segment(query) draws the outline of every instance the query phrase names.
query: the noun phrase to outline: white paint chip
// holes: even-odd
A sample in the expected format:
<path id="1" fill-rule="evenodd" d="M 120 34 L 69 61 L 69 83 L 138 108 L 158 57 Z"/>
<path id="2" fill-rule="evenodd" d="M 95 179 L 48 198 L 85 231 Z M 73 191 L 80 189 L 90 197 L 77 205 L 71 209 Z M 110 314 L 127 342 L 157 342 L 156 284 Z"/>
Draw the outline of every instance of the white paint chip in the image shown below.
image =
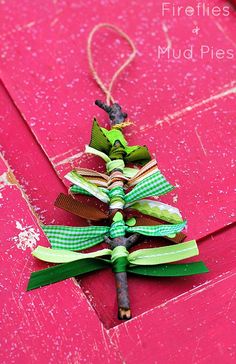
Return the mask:
<path id="1" fill-rule="evenodd" d="M 18 221 L 16 221 L 16 228 L 20 231 L 18 235 L 12 238 L 13 241 L 15 242 L 18 249 L 25 250 L 29 247 L 32 251 L 36 246 L 38 240 L 39 242 L 39 235 L 41 235 L 37 232 L 35 230 L 32 226 L 23 227 L 21 223 Z"/>
<path id="2" fill-rule="evenodd" d="M 178 195 L 174 195 L 173 198 L 173 203 L 177 203 L 178 199 Z"/>

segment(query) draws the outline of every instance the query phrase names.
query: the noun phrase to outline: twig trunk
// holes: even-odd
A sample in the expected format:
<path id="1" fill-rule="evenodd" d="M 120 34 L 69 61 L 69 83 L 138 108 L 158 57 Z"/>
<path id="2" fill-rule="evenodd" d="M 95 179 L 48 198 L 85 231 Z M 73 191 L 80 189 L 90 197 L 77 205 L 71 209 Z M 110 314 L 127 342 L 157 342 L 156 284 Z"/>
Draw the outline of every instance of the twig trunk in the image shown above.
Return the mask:
<path id="1" fill-rule="evenodd" d="M 115 273 L 116 285 L 117 298 L 118 308 L 118 318 L 121 320 L 126 320 L 131 318 L 131 312 L 129 299 L 128 288 L 127 273 L 125 272 L 118 272 L 120 273 Z"/>
<path id="2" fill-rule="evenodd" d="M 121 320 L 126 320 L 131 319 L 132 315 L 131 312 L 129 298 L 128 289 L 127 272 L 115 272 L 116 288 L 117 295 L 118 311 L 118 318 Z M 131 238 L 123 237 L 123 236 L 116 238 L 110 240 L 110 244 L 113 249 L 118 246 L 123 246 L 127 249 L 136 242 L 138 237 L 135 233 L 135 237 Z M 114 209 L 110 208 L 110 218 L 111 220 L 115 213 L 119 211 L 123 214 L 123 209 Z M 122 170 L 114 169 L 111 173 L 111 179 L 113 173 L 118 172 L 123 174 Z M 120 142 L 117 140 L 114 144 L 115 147 L 118 148 L 121 146 Z M 123 188 L 123 178 L 121 178 L 119 182 L 121 187 Z M 116 121 L 113 123 L 116 124 Z M 112 184 L 110 187 L 112 188 Z M 117 176 L 116 179 L 117 181 Z"/>
<path id="3" fill-rule="evenodd" d="M 129 299 L 128 286 L 127 273 L 125 272 L 115 272 L 116 288 L 117 297 L 118 311 L 118 317 L 120 320 L 124 320 L 131 319 L 132 315 L 131 312 Z M 112 239 L 105 237 L 105 242 L 110 245 L 112 249 L 113 249 L 118 246 L 124 246 L 127 250 L 131 247 L 136 244 L 140 236 L 141 235 L 136 233 L 134 234 L 133 234 L 129 237 L 119 237 Z"/>

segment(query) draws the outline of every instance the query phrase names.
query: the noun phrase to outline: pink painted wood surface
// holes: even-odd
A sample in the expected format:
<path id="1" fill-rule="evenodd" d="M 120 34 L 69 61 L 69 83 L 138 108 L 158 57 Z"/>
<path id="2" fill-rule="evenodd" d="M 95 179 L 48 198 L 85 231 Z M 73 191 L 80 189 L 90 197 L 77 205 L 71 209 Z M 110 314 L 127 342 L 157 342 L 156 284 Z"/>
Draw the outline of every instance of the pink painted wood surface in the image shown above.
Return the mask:
<path id="1" fill-rule="evenodd" d="M 31 204 L 33 205 L 40 217 L 41 221 L 48 221 L 57 224 L 81 224 L 85 221 L 65 212 L 54 208 L 53 203 L 58 193 L 64 190 L 64 187 L 54 172 L 32 134 L 12 103 L 5 89 L 2 86 L 0 99 L 2 126 L 2 132 L 6 135 L 2 146 L 6 156 L 17 177 L 30 199 Z M 209 280 L 209 274 L 205 275 L 178 279 L 168 279 L 168 285 L 165 279 L 158 280 L 133 277 L 129 277 L 129 283 L 133 314 L 135 317 L 150 309 L 153 309 L 157 304 L 161 304 L 200 285 Z M 108 271 L 104 271 L 83 278 L 80 282 L 81 286 L 87 297 L 96 311 L 100 319 L 106 327 L 110 327 L 119 324 L 119 322 L 116 317 L 116 298 L 114 286 L 114 278 L 112 273 Z M 208 264 L 211 271 L 210 277 L 215 278 L 225 269 L 233 267 L 235 263 L 234 256 L 234 243 L 231 239 L 226 246 L 220 244 L 215 250 L 215 241 L 208 238 L 200 242 L 200 258 L 204 260 Z M 137 299 L 136 291 L 141 291 L 142 295 Z M 219 265 L 219 254 L 222 257 Z"/>
<path id="2" fill-rule="evenodd" d="M 193 17 L 166 15 L 161 15 L 161 2 L 133 2 L 128 4 L 125 0 L 113 3 L 106 2 L 105 8 L 101 6 L 101 2 L 97 1 L 82 3 L 59 2 L 58 6 L 46 5 L 47 13 L 45 17 L 40 6 L 37 16 L 29 1 L 24 1 L 24 6 L 14 8 L 15 0 L 1 5 L 6 18 L 2 23 L 1 48 L 2 54 L 0 65 L 2 79 L 22 115 L 28 123 L 61 178 L 72 165 L 87 165 L 102 168 L 102 163 L 84 155 L 84 144 L 89 141 L 92 117 L 96 113 L 104 126 L 104 117 L 93 105 L 94 99 L 102 95 L 89 73 L 86 51 L 87 36 L 93 25 L 101 21 L 115 23 L 125 29 L 135 42 L 139 51 L 135 61 L 117 82 L 113 95 L 124 107 L 135 122 L 135 128 L 127 128 L 126 133 L 130 144 L 143 143 L 149 144 L 152 153 L 156 155 L 160 167 L 170 180 L 182 188 L 162 200 L 178 204 L 189 222 L 189 236 L 200 238 L 234 221 L 235 215 L 232 189 L 227 188 L 232 182 L 232 141 L 230 136 L 235 115 L 234 101 L 235 97 L 235 60 L 227 58 L 229 49 L 235 55 L 235 17 L 231 9 L 229 17 L 197 16 Z M 118 56 L 127 57 L 128 46 L 110 32 L 104 32 L 96 37 L 97 42 L 94 53 L 98 69 L 107 82 L 117 65 Z M 171 46 L 171 51 L 193 46 L 193 58 L 189 61 L 182 56 L 181 60 L 166 56 L 157 59 L 158 45 L 162 47 Z M 202 45 L 209 45 L 213 53 L 201 57 L 199 53 Z M 227 51 L 223 59 L 216 59 L 215 50 L 223 48 Z M 229 30 L 226 34 L 221 25 L 225 18 Z M 196 22 L 200 30 L 198 36 L 192 32 Z M 183 1 L 182 5 L 196 5 L 194 1 Z M 12 11 L 16 12 L 16 20 L 12 16 Z M 222 133 L 222 129 L 227 136 L 227 141 Z"/>
<path id="3" fill-rule="evenodd" d="M 5 136 L 1 138 L 1 149 L 6 155 L 8 161 L 16 176 L 27 195 L 32 206 L 42 222 L 62 224 L 65 223 L 65 213 L 61 210 L 53 206 L 54 201 L 60 192 L 66 193 L 66 189 L 64 185 L 58 177 L 45 154 L 20 114 L 17 110 L 2 83 L 0 83 L 0 128 L 1 134 Z M 66 224 L 71 225 L 77 224 L 79 219 L 70 214 L 66 214 Z M 85 222 L 81 219 L 78 223 L 82 224 Z"/>
<path id="4" fill-rule="evenodd" d="M 1 219 L 7 226 L 1 233 L 1 259 L 5 262 L 1 280 L 2 348 L 2 362 L 11 363 L 51 362 L 126 363 L 175 363 L 180 361 L 198 363 L 235 363 L 235 227 L 228 228 L 201 240 L 199 245 L 201 257 L 212 271 L 207 275 L 177 280 L 153 280 L 131 277 L 129 281 L 134 320 L 119 325 L 115 318 L 116 306 L 113 276 L 108 271 L 85 277 L 76 287 L 73 279 L 26 294 L 25 290 L 30 272 L 46 266 L 30 257 L 30 249 L 23 251 L 16 247 L 21 230 L 14 225 L 16 219 L 24 229 L 32 227 L 40 236 L 40 244 L 48 244 L 16 186 L 5 186 L 3 191 L 4 202 Z M 84 222 L 53 207 L 53 202 L 58 193 L 64 191 L 64 187 L 51 167 L 48 157 L 56 170 L 62 176 L 72 163 L 64 163 L 63 160 L 83 151 L 83 145 L 89 138 L 92 114 L 100 114 L 92 104 L 95 97 L 101 95 L 89 76 L 84 52 L 85 36 L 79 29 L 87 31 L 97 22 L 103 20 L 115 21 L 114 9 L 124 3 L 107 4 L 103 19 L 96 12 L 98 1 L 91 10 L 88 5 L 62 2 L 48 3 L 36 10 L 25 0 L 19 5 L 14 1 L 1 5 L 9 22 L 1 21 L 3 46 L 6 53 L 2 52 L 4 65 L 0 67 L 4 82 L 19 109 L 18 113 L 5 90 L 0 87 L 1 126 L 6 136 L 1 142 L 6 157 L 42 220 L 48 223 L 80 224 Z M 176 44 L 184 41 L 180 32 L 175 36 L 178 20 L 162 19 L 158 9 L 156 18 L 147 24 L 155 10 L 152 2 L 147 10 L 141 2 L 134 9 L 129 5 L 121 13 L 120 25 L 136 40 L 142 51 L 134 65 L 116 86 L 115 95 L 130 112 L 130 117 L 136 121 L 137 131 L 126 130 L 129 141 L 133 143 L 148 141 L 156 154 L 162 168 L 171 180 L 181 184 L 177 203 L 189 221 L 189 234 L 206 235 L 208 225 L 204 225 L 204 217 L 216 227 L 217 221 L 222 227 L 234 219 L 228 199 L 232 196 L 228 188 L 232 181 L 232 123 L 235 118 L 235 85 L 233 81 L 235 73 L 232 62 L 197 62 L 190 64 L 163 60 L 151 67 L 152 45 L 165 40 L 165 33 L 157 20 L 163 20 Z M 213 29 L 220 46 L 232 44 L 235 31 L 235 15 L 229 18 L 206 21 L 204 33 L 198 41 L 205 39 L 207 30 Z M 189 173 L 206 167 L 207 178 L 203 183 L 200 175 L 192 177 Z M 197 77 L 191 87 L 190 79 L 180 80 L 183 70 Z M 173 117 L 152 129 L 153 120 L 163 120 L 167 114 Z M 146 39 L 143 30 L 147 26 L 152 43 L 142 44 Z M 207 209 L 203 212 L 194 201 L 207 202 Z M 142 90 L 151 90 L 151 96 L 145 103 L 142 99 L 145 94 Z M 46 52 L 45 39 L 56 41 L 50 45 L 51 52 Z M 99 49 L 96 56 L 103 54 L 106 59 L 109 49 Z M 219 192 L 206 197 L 212 185 Z M 198 218 L 206 229 L 201 231 L 199 225 L 193 225 Z M 152 74 L 158 82 L 163 88 L 152 85 Z M 143 24 L 137 24 L 137 11 L 143 19 Z M 175 135 L 183 142 L 171 145 Z M 61 55 L 64 63 L 59 66 L 55 61 Z M 81 166 L 87 164 L 87 159 L 81 154 Z M 95 163 L 91 157 L 88 164 L 95 167 Z M 173 159 L 177 161 L 176 171 L 172 164 Z M 116 51 L 122 45 L 116 40 Z M 178 161 L 175 152 L 185 160 Z M 85 24 L 86 17 L 91 17 L 91 22 Z M 102 36 L 98 36 L 99 44 L 103 44 Z M 194 199 L 186 201 L 186 193 Z M 141 101 L 144 109 L 136 108 Z M 28 129 L 22 117 L 31 125 Z M 143 123 L 146 129 L 138 133 Z M 121 21 L 130 16 L 129 23 Z M 142 293 L 137 300 L 137 289 Z M 212 33 L 206 38 L 212 42 Z M 176 102 L 172 96 L 176 93 L 178 97 Z M 115 38 L 107 35 L 106 41 Z M 32 56 L 32 46 L 37 54 Z M 4 165 L 0 175 L 7 170 Z M 68 107 L 62 106 L 64 101 L 68 103 Z M 160 150 L 159 139 L 164 147 Z M 106 125 L 102 114 L 100 120 Z M 222 158 L 218 152 L 223 148 Z M 103 164 L 97 159 L 100 169 Z M 209 180 L 214 170 L 214 178 Z M 84 20 L 80 13 L 82 7 Z M 225 193 L 219 193 L 224 187 Z M 13 200 L 16 207 L 13 211 Z M 32 136 L 31 129 L 37 139 Z"/>
<path id="5" fill-rule="evenodd" d="M 235 264 L 230 264 L 235 258 L 235 248 L 232 243 L 235 229 L 229 228 L 204 242 L 207 246 L 212 240 L 212 250 L 218 251 L 219 255 L 225 257 L 225 264 L 213 264 L 220 276 L 211 276 L 199 286 L 161 303 L 157 303 L 155 308 L 136 318 L 109 330 L 105 329 L 86 299 L 81 288 L 71 279 L 54 285 L 30 292 L 25 292 L 26 282 L 32 270 L 43 268 L 44 264 L 32 259 L 29 252 L 40 239 L 40 244 L 47 243 L 19 187 L 7 182 L 6 174 L 7 170 L 6 165 L 0 160 L 1 189 L 1 220 L 6 228 L 0 230 L 2 246 L 1 251 L 1 326 L 1 348 L 0 357 L 2 363 L 52 363 L 56 362 L 77 363 L 139 363 L 144 361 L 148 363 L 179 363 L 179 361 L 197 363 L 230 363 L 235 361 L 235 312 L 236 306 L 235 283 Z M 31 245 L 24 250 L 26 240 Z M 225 242 L 223 252 L 221 251 L 223 238 Z"/>
<path id="6" fill-rule="evenodd" d="M 47 243 L 19 187 L 7 182 L 6 173 L 8 169 L 1 158 L 0 163 L 1 189 L 1 220 L 6 228 L 0 230 L 2 244 L 1 249 L 1 301 L 0 305 L 1 313 L 1 348 L 0 357 L 2 363 L 74 363 L 78 362 L 99 363 L 139 363 L 144 361 L 151 364 L 157 362 L 175 363 L 179 361 L 197 363 L 235 363 L 235 341 L 236 337 L 235 322 L 236 297 L 235 292 L 235 265 L 230 264 L 235 256 L 235 248 L 232 243 L 236 231 L 231 227 L 207 240 L 206 245 L 213 241 L 212 250 L 218 250 L 224 238 L 225 251 L 218 254 L 218 278 L 213 276 L 199 286 L 158 305 L 137 318 L 109 330 L 105 329 L 86 299 L 80 287 L 71 279 L 54 285 L 30 292 L 25 292 L 25 285 L 31 271 L 42 268 L 44 264 L 30 258 L 30 246 L 24 250 L 25 242 L 30 240 L 31 249 L 39 238 L 42 245 Z M 222 255 L 228 264 L 222 265 Z"/>
<path id="7" fill-rule="evenodd" d="M 42 269 L 46 265 L 33 259 L 30 252 L 39 242 L 43 245 L 47 244 L 47 240 L 42 233 L 19 187 L 7 181 L 7 167 L 0 158 L 1 193 L 1 226 L 5 227 L 0 231 L 1 249 L 1 287 L 1 300 L 0 304 L 1 318 L 1 349 L 0 353 L 1 363 L 46 363 L 63 362 L 68 363 L 83 362 L 104 362 L 105 355 L 108 360 L 111 355 L 116 363 L 116 353 L 112 354 L 112 347 L 107 339 L 107 335 L 94 311 L 90 307 L 80 287 L 75 285 L 71 279 L 57 284 L 57 290 L 53 286 L 30 293 L 26 293 L 26 283 L 32 270 Z"/>

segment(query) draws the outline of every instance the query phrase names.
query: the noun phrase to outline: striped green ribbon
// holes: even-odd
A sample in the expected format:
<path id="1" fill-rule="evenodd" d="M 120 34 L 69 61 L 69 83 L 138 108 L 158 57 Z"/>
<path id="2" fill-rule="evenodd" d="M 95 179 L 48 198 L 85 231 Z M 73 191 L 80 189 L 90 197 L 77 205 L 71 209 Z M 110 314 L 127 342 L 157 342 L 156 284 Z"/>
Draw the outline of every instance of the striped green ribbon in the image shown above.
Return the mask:
<path id="1" fill-rule="evenodd" d="M 168 263 L 181 260 L 198 255 L 199 253 L 197 245 L 195 240 L 186 242 L 157 248 L 140 249 L 130 253 L 127 250 L 124 246 L 118 246 L 112 250 L 110 249 L 104 249 L 89 253 L 81 253 L 64 250 L 53 249 L 40 246 L 37 247 L 32 253 L 33 256 L 41 260 L 52 263 L 68 263 L 77 260 L 81 260 L 91 258 L 98 258 L 109 255 L 111 256 L 111 260 L 112 262 L 119 259 L 121 257 L 127 257 L 129 264 L 134 265 L 152 265 Z"/>
<path id="2" fill-rule="evenodd" d="M 80 250 L 88 248 L 96 245 L 104 240 L 104 236 L 107 235 L 112 238 L 123 236 L 127 233 L 138 233 L 142 235 L 157 237 L 160 236 L 166 236 L 178 233 L 185 227 L 186 221 L 177 224 L 169 225 L 140 226 L 127 226 L 123 220 L 119 221 L 115 221 L 109 226 L 98 226 L 76 227 L 56 225 L 43 225 L 42 228 L 49 240 L 53 249 Z"/>

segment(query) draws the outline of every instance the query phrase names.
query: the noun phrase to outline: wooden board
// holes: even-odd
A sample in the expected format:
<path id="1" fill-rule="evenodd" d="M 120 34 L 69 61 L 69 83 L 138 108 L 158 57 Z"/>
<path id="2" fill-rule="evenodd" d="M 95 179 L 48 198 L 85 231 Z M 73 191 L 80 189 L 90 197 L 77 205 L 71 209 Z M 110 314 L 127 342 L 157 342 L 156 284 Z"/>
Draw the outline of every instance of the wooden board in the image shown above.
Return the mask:
<path id="1" fill-rule="evenodd" d="M 54 285 L 30 292 L 25 291 L 27 281 L 32 270 L 43 269 L 43 263 L 31 258 L 30 251 L 37 243 L 48 245 L 45 238 L 29 208 L 29 204 L 5 162 L 1 158 L 0 163 L 1 189 L 1 221 L 5 229 L 0 229 L 1 253 L 1 288 L 1 301 L 0 305 L 1 319 L 1 351 L 0 355 L 2 363 L 52 363 L 56 362 L 71 363 L 139 363 L 144 361 L 148 363 L 175 363 L 180 361 L 198 363 L 230 363 L 235 361 L 235 342 L 236 338 L 235 323 L 236 298 L 235 291 L 236 276 L 235 265 L 235 228 L 231 227 L 214 235 L 202 242 L 205 248 L 211 246 L 211 254 L 204 256 L 212 271 L 207 280 L 201 282 L 182 293 L 178 292 L 179 285 L 187 285 L 187 282 L 165 282 L 166 286 L 171 284 L 172 297 L 163 301 L 163 287 L 157 287 L 160 300 L 155 302 L 156 306 L 128 322 L 123 323 L 107 330 L 99 319 L 80 286 L 71 279 Z M 139 302 L 142 302 L 145 289 L 139 297 Z"/>
<path id="2" fill-rule="evenodd" d="M 104 97 L 89 72 L 86 50 L 87 37 L 92 27 L 100 21 L 114 23 L 123 28 L 135 41 L 138 51 L 136 59 L 116 83 L 114 95 L 135 122 L 135 128 L 127 127 L 126 134 L 130 144 L 146 143 L 159 162 L 159 166 L 173 184 L 182 187 L 163 200 L 177 204 L 188 220 L 190 237 L 200 238 L 235 221 L 235 196 L 229 186 L 232 182 L 232 131 L 235 113 L 236 72 L 232 55 L 236 57 L 234 37 L 236 30 L 234 14 L 232 8 L 225 17 L 222 10 L 220 16 L 206 16 L 202 5 L 199 13 L 195 10 L 195 16 L 186 16 L 183 12 L 177 13 L 175 5 L 168 5 L 168 11 L 164 11 L 160 2 L 152 1 L 147 6 L 142 2 L 128 3 L 124 0 L 106 6 L 103 12 L 100 1 L 67 4 L 63 2 L 52 5 L 51 1 L 44 2 L 48 13 L 43 16 L 41 6 L 36 14 L 29 1 L 25 0 L 22 8 L 14 1 L 1 4 L 6 19 L 2 23 L 0 71 L 1 77 L 19 111 L 30 127 L 61 179 L 72 165 L 89 166 L 103 168 L 103 163 L 84 154 L 84 146 L 89 140 L 92 118 L 97 114 L 102 125 L 107 125 L 104 117 L 94 105 L 94 99 Z M 129 52 L 128 45 L 110 31 L 98 33 L 93 49 L 96 65 L 104 81 L 108 82 L 117 66 Z M 169 50 L 163 55 L 158 56 L 158 47 Z M 225 18 L 228 31 L 224 32 L 221 25 Z M 185 50 L 192 48 L 190 60 L 185 54 Z M 200 30 L 198 34 L 192 33 L 197 23 Z M 183 10 L 190 4 L 187 0 L 182 2 Z M 219 56 L 217 50 L 224 48 L 224 55 Z M 209 46 L 209 53 L 203 52 L 202 47 Z M 221 7 L 226 6 L 222 1 Z"/>
<path id="3" fill-rule="evenodd" d="M 192 62 L 156 58 L 157 45 L 164 45 L 171 40 L 173 47 L 198 46 L 205 41 L 214 47 L 235 48 L 235 14 L 225 18 L 184 18 L 184 22 L 173 16 L 162 17 L 157 2 L 142 3 L 108 2 L 101 8 L 99 1 L 82 3 L 69 3 L 62 1 L 41 3 L 24 0 L 20 3 L 15 1 L 1 3 L 1 51 L 0 72 L 3 83 L 0 87 L 1 128 L 6 137 L 1 140 L 5 161 L 1 160 L 1 221 L 4 228 L 0 230 L 1 254 L 1 348 L 0 355 L 2 363 L 82 363 L 176 363 L 182 361 L 196 363 L 235 363 L 235 305 L 235 226 L 224 227 L 235 220 L 235 204 L 232 193 L 233 173 L 233 123 L 235 119 L 235 68 L 232 60 L 196 59 Z M 130 277 L 129 282 L 134 320 L 121 324 L 116 318 L 116 301 L 113 275 L 108 271 L 85 277 L 77 285 L 73 279 L 28 293 L 25 290 L 30 273 L 46 266 L 31 257 L 30 252 L 35 243 L 48 244 L 22 192 L 23 188 L 40 219 L 47 223 L 82 225 L 84 221 L 53 207 L 53 202 L 58 193 L 67 191 L 59 178 L 74 165 L 88 166 L 102 169 L 103 165 L 98 159 L 88 158 L 83 153 L 84 144 L 89 140 L 92 115 L 97 114 L 103 126 L 107 126 L 105 117 L 93 104 L 94 99 L 103 96 L 89 75 L 85 49 L 87 32 L 99 21 L 108 21 L 120 25 L 136 41 L 139 51 L 137 59 L 116 85 L 115 96 L 124 106 L 135 123 L 135 129 L 127 128 L 126 135 L 130 143 L 147 143 L 158 160 L 160 167 L 170 180 L 180 186 L 179 190 L 163 200 L 176 203 L 189 221 L 188 237 L 199 237 L 200 256 L 210 268 L 210 274 L 195 277 L 160 280 Z M 112 52 L 115 60 L 121 48 L 125 56 L 129 49 L 110 33 L 98 36 L 98 48 L 94 49 L 100 70 L 104 71 L 103 59 L 110 59 Z M 6 178 L 7 159 L 21 185 L 16 185 L 14 179 L 9 183 Z M 108 80 L 116 64 L 110 61 L 104 76 Z M 191 33 L 196 21 L 201 29 L 198 38 Z"/>

